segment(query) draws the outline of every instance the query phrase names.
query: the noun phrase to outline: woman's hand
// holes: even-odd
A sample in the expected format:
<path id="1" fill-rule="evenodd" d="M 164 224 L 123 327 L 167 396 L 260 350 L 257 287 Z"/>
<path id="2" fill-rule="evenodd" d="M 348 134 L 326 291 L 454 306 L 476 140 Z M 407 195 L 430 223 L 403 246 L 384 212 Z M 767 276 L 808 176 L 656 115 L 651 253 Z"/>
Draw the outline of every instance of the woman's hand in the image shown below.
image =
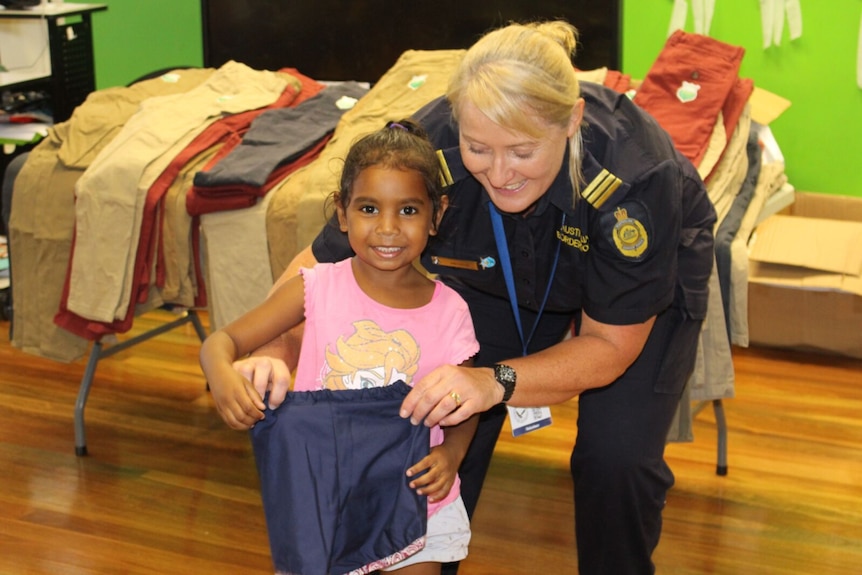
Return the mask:
<path id="1" fill-rule="evenodd" d="M 403 401 L 400 413 L 401 417 L 410 419 L 414 425 L 423 421 L 428 428 L 438 424 L 446 426 L 459 424 L 473 415 L 487 410 L 502 401 L 503 388 L 495 379 L 493 369 L 445 365 L 437 368 L 418 381 Z"/>

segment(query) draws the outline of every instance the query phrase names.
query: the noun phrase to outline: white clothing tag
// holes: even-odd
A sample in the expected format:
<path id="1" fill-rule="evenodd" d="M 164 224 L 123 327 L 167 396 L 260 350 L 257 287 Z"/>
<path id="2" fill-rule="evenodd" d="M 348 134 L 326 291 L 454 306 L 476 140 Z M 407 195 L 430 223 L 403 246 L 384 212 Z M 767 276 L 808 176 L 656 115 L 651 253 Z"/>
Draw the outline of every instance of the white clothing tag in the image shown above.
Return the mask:
<path id="1" fill-rule="evenodd" d="M 711 23 L 713 18 L 715 7 L 715 0 L 706 0 L 705 7 L 705 34 L 709 34 L 711 27 Z"/>
<path id="2" fill-rule="evenodd" d="M 762 46 L 764 50 L 768 48 L 772 45 L 772 36 L 773 26 L 772 21 L 774 13 L 773 6 L 776 0 L 760 0 L 763 42 Z"/>
<path id="3" fill-rule="evenodd" d="M 711 27 L 711 23 L 713 16 L 715 4 L 715 0 L 692 0 L 692 7 L 694 23 L 694 30 L 696 34 L 708 35 Z"/>
<path id="4" fill-rule="evenodd" d="M 708 30 L 704 32 L 705 20 L 705 4 L 704 0 L 692 0 L 693 27 L 696 34 L 708 34 Z"/>
<path id="5" fill-rule="evenodd" d="M 801 37 L 803 27 L 800 0 L 760 0 L 763 40 L 763 48 L 767 49 L 771 46 L 780 46 L 782 38 L 785 20 L 788 24 L 790 40 L 795 40 Z"/>
<path id="6" fill-rule="evenodd" d="M 789 28 L 790 40 L 795 40 L 801 37 L 802 33 L 802 18 L 800 0 L 785 0 L 785 11 Z"/>
<path id="7" fill-rule="evenodd" d="M 772 45 L 777 46 L 781 45 L 782 38 L 785 19 L 784 16 L 784 0 L 773 0 L 772 5 L 772 22 L 773 26 L 772 35 Z"/>
<path id="8" fill-rule="evenodd" d="M 687 15 L 687 10 L 688 6 L 686 0 L 674 0 L 674 4 L 671 18 L 667 35 L 669 38 L 676 30 L 680 30 L 684 29 Z"/>
<path id="9" fill-rule="evenodd" d="M 537 407 L 527 408 L 507 406 L 513 436 L 517 437 L 544 427 L 551 426 L 551 412 L 549 407 Z"/>
<path id="10" fill-rule="evenodd" d="M 340 110 L 349 110 L 353 108 L 358 101 L 358 99 L 346 95 L 342 95 L 335 103 L 336 108 Z"/>

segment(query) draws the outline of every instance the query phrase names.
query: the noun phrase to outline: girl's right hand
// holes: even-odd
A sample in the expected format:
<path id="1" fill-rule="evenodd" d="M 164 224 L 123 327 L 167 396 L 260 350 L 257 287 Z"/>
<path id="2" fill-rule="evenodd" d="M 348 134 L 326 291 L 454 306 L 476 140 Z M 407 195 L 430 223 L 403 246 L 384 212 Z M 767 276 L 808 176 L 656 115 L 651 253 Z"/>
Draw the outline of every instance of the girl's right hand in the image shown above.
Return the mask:
<path id="1" fill-rule="evenodd" d="M 237 430 L 248 430 L 264 417 L 265 405 L 250 382 L 236 372 L 227 364 L 224 369 L 220 369 L 217 373 L 207 373 L 207 379 L 212 397 L 219 415 L 230 428 Z"/>
<path id="2" fill-rule="evenodd" d="M 275 409 L 283 402 L 291 384 L 291 374 L 285 362 L 278 358 L 266 356 L 252 356 L 233 362 L 233 369 L 251 383 L 261 398 L 265 398 L 268 391 L 269 395 L 267 404 L 270 409 Z"/>

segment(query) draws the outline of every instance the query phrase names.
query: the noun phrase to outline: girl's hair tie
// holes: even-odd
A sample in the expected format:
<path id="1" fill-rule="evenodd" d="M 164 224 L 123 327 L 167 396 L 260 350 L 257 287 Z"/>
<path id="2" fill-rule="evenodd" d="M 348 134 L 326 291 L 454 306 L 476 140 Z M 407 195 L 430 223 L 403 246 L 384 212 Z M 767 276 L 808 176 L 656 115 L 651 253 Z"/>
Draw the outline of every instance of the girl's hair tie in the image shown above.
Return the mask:
<path id="1" fill-rule="evenodd" d="M 392 121 L 387 124 L 387 128 L 394 129 L 399 129 L 409 133 L 413 132 L 406 126 L 402 124 L 397 122 Z"/>

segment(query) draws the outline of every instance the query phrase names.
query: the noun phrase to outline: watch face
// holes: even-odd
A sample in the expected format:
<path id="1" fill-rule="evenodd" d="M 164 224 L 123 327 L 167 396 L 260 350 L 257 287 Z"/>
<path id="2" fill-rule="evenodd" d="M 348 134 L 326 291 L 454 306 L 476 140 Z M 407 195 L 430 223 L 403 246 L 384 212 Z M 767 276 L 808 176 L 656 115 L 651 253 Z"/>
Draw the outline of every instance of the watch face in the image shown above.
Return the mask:
<path id="1" fill-rule="evenodd" d="M 515 383 L 516 379 L 516 374 L 513 368 L 505 365 L 496 365 L 496 375 L 498 380 L 502 383 Z"/>

